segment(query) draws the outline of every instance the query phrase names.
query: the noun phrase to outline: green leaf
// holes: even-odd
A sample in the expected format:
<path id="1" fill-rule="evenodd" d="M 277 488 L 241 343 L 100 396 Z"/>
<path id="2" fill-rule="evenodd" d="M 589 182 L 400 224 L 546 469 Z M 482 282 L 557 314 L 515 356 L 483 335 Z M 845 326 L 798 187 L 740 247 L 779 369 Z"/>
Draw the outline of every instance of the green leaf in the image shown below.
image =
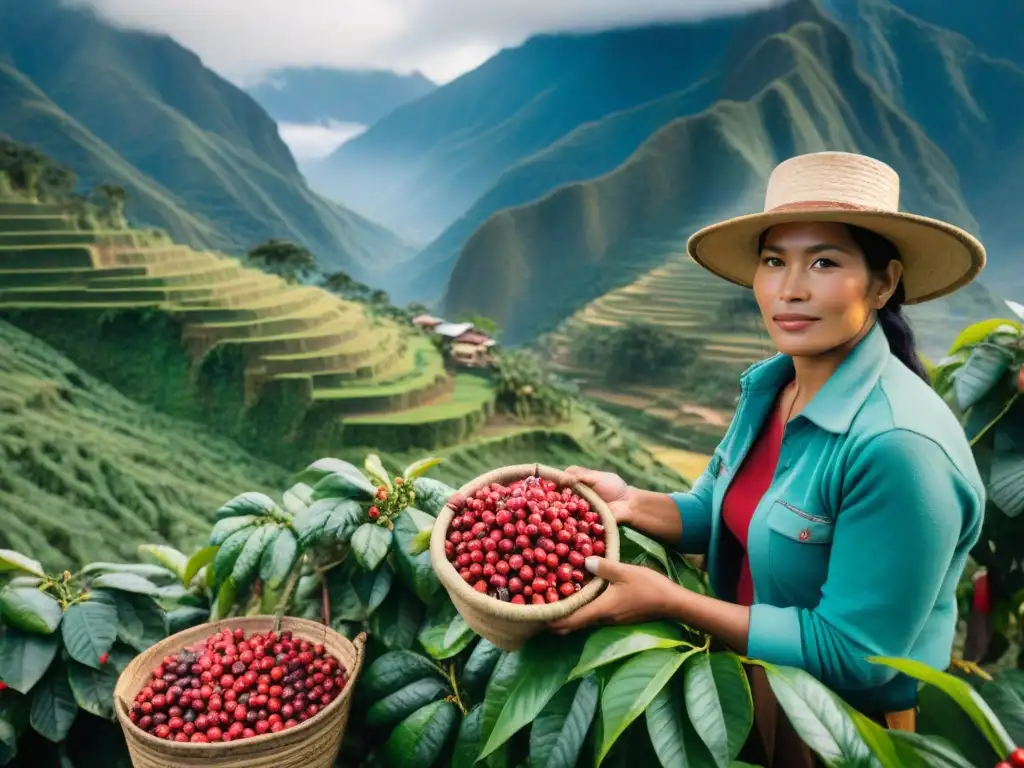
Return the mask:
<path id="1" fill-rule="evenodd" d="M 241 516 L 225 518 L 216 523 L 211 531 L 208 543 L 212 546 L 220 546 L 230 536 L 238 531 L 255 526 L 256 522 L 261 518 L 253 515 L 244 515 Z"/>
<path id="2" fill-rule="evenodd" d="M 432 468 L 441 464 L 442 460 L 438 457 L 432 457 L 417 461 L 409 465 L 402 474 L 405 481 L 410 481 L 421 476 Z"/>
<path id="3" fill-rule="evenodd" d="M 420 477 L 413 481 L 413 487 L 416 494 L 416 504 L 419 509 L 436 517 L 450 498 L 456 491 L 445 483 L 431 478 Z"/>
<path id="4" fill-rule="evenodd" d="M 296 483 L 303 483 L 314 487 L 318 481 L 331 474 L 347 474 L 357 477 L 361 477 L 362 473 L 356 466 L 348 462 L 334 458 L 322 458 L 312 463 L 296 477 Z"/>
<path id="5" fill-rule="evenodd" d="M 110 663 L 104 665 L 102 669 L 98 670 L 70 661 L 68 665 L 68 680 L 73 696 L 79 707 L 92 714 L 109 720 L 113 715 L 114 690 L 119 674 L 117 669 Z"/>
<path id="6" fill-rule="evenodd" d="M 388 553 L 392 539 L 392 531 L 373 523 L 364 523 L 352 534 L 351 543 L 352 550 L 359 564 L 366 570 L 374 570 Z"/>
<path id="7" fill-rule="evenodd" d="M 519 672 L 522 666 L 522 657 L 520 652 L 502 652 L 487 685 L 482 708 L 481 737 L 484 744 L 490 735 L 516 684 Z"/>
<path id="8" fill-rule="evenodd" d="M 503 651 L 485 638 L 481 638 L 472 651 L 463 668 L 459 681 L 459 689 L 474 699 L 485 690 L 488 681 Z"/>
<path id="9" fill-rule="evenodd" d="M 59 603 L 47 593 L 34 588 L 12 588 L 8 587 L 0 591 L 0 615 L 5 623 L 9 626 L 40 634 L 49 634 L 55 631 L 61 622 L 63 614 Z"/>
<path id="10" fill-rule="evenodd" d="M 975 764 L 969 761 L 950 744 L 943 739 L 936 737 L 926 737 L 916 733 L 901 731 L 889 731 L 888 736 L 895 746 L 901 768 L 975 768 Z"/>
<path id="11" fill-rule="evenodd" d="M 676 676 L 657 693 L 645 711 L 647 730 L 654 750 L 663 768 L 716 768 L 716 764 L 707 747 L 698 735 L 684 709 L 685 691 L 681 677 Z M 730 768 L 743 764 L 733 762 Z"/>
<path id="12" fill-rule="evenodd" d="M 30 723 L 35 731 L 51 742 L 58 743 L 66 738 L 78 713 L 79 708 L 69 684 L 67 673 L 63 665 L 59 662 L 52 665 L 38 686 L 33 690 L 30 717 Z"/>
<path id="13" fill-rule="evenodd" d="M 994 345 L 984 345 L 972 348 L 966 363 L 953 374 L 954 388 L 957 404 L 961 411 L 965 411 L 984 397 L 1006 372 L 1011 360 L 1011 355 L 1006 350 Z"/>
<path id="14" fill-rule="evenodd" d="M 428 545 L 435 518 L 415 508 L 408 508 L 394 521 L 395 553 L 395 566 L 400 579 L 426 604 L 430 604 L 441 591 L 441 586 L 431 562 L 429 551 L 415 553 L 411 551 L 416 540 L 425 535 Z"/>
<path id="15" fill-rule="evenodd" d="M 282 498 L 282 505 L 285 511 L 294 516 L 313 503 L 312 495 L 313 491 L 312 486 L 301 482 L 294 485 L 283 493 Z"/>
<path id="16" fill-rule="evenodd" d="M 1011 739 L 1018 745 L 1024 745 L 1024 671 L 1017 669 L 1004 671 L 993 679 L 984 683 L 980 692 L 982 697 L 989 705 L 996 718 L 1004 725 Z"/>
<path id="17" fill-rule="evenodd" d="M 233 582 L 229 578 L 222 583 L 217 591 L 217 596 L 210 614 L 210 621 L 218 621 L 226 617 L 232 609 L 237 595 L 237 591 Z"/>
<path id="18" fill-rule="evenodd" d="M 42 567 L 41 563 L 22 554 L 14 550 L 0 549 L 0 573 L 9 572 L 13 571 L 27 573 L 40 578 L 45 578 L 45 572 Z"/>
<path id="19" fill-rule="evenodd" d="M 1014 518 L 1024 512 L 1024 456 L 1015 451 L 996 451 L 993 456 L 989 479 L 988 490 L 989 499 L 1008 517 Z"/>
<path id="20" fill-rule="evenodd" d="M 146 578 L 132 573 L 105 573 L 92 580 L 90 586 L 95 589 L 107 589 L 146 595 L 157 595 L 161 591 L 158 587 Z"/>
<path id="21" fill-rule="evenodd" d="M 364 462 L 364 468 L 371 481 L 384 486 L 390 491 L 393 487 L 389 473 L 383 465 L 379 456 L 373 453 L 368 454 Z"/>
<path id="22" fill-rule="evenodd" d="M 366 621 L 381 605 L 389 593 L 392 585 L 392 573 L 386 566 L 373 571 L 366 571 L 354 564 L 346 562 L 344 566 L 332 570 L 328 575 L 328 581 L 332 621 Z"/>
<path id="23" fill-rule="evenodd" d="M 265 547 L 260 566 L 260 577 L 270 589 L 275 590 L 281 586 L 291 571 L 298 557 L 298 544 L 295 536 L 290 528 L 282 528 L 271 546 Z"/>
<path id="24" fill-rule="evenodd" d="M 930 738 L 940 737 L 947 740 L 974 765 L 994 766 L 1003 756 L 996 753 L 983 735 L 964 710 L 951 698 L 934 686 L 925 685 L 920 688 L 918 695 L 919 714 L 916 732 Z"/>
<path id="25" fill-rule="evenodd" d="M 249 587 L 257 575 L 260 563 L 265 547 L 273 542 L 280 528 L 276 526 L 265 525 L 256 529 L 246 540 L 235 562 L 229 577 L 238 591 L 244 591 Z"/>
<path id="26" fill-rule="evenodd" d="M 173 573 L 180 579 L 183 577 L 185 568 L 187 564 L 188 559 L 186 555 L 173 547 L 162 545 L 141 545 L 138 549 L 140 553 L 148 554 Z"/>
<path id="27" fill-rule="evenodd" d="M 294 522 L 299 534 L 298 540 L 301 547 L 306 547 L 323 542 L 348 542 L 354 532 L 362 522 L 366 521 L 366 516 L 358 502 L 345 498 L 336 498 L 332 497 L 319 500 L 298 515 Z"/>
<path id="28" fill-rule="evenodd" d="M 586 736 L 596 711 L 599 692 L 599 687 L 596 676 L 589 675 L 576 684 L 563 686 L 535 719 L 530 731 L 530 759 L 532 768 L 572 768 L 576 765 Z"/>
<path id="29" fill-rule="evenodd" d="M 598 629 L 588 637 L 578 664 L 571 674 L 570 679 L 582 677 L 597 668 L 636 653 L 654 649 L 665 649 L 683 646 L 694 647 L 681 639 L 679 627 L 666 622 L 650 622 L 637 625 L 609 626 Z"/>
<path id="30" fill-rule="evenodd" d="M 115 604 L 97 599 L 76 603 L 69 608 L 62 624 L 62 633 L 65 647 L 72 659 L 95 669 L 101 669 L 100 657 L 110 651 L 116 639 L 118 614 Z"/>
<path id="31" fill-rule="evenodd" d="M 89 576 L 111 574 L 129 574 L 147 579 L 155 585 L 166 585 L 177 581 L 177 575 L 161 566 L 148 563 L 124 563 L 94 562 L 86 566 L 79 572 L 79 576 Z"/>
<path id="32" fill-rule="evenodd" d="M 430 606 L 426 619 L 418 634 L 418 640 L 429 655 L 438 660 L 448 659 L 462 651 L 476 635 L 449 600 L 442 600 Z"/>
<path id="33" fill-rule="evenodd" d="M 597 752 L 596 765 L 600 764 L 618 738 L 626 729 L 646 708 L 691 654 L 698 653 L 697 648 L 682 652 L 672 649 L 654 649 L 635 655 L 615 670 L 604 687 L 601 696 L 601 741 Z"/>
<path id="34" fill-rule="evenodd" d="M 569 674 L 579 657 L 581 640 L 573 634 L 563 637 L 542 634 L 532 638 L 517 652 L 520 656 L 518 673 L 479 757 L 483 757 L 497 749 L 523 727 L 534 720 L 567 680 Z"/>
<path id="35" fill-rule="evenodd" d="M 0 637 L 0 678 L 13 690 L 26 694 L 38 683 L 56 656 L 58 645 L 57 635 L 42 635 L 9 628 Z"/>
<path id="36" fill-rule="evenodd" d="M 685 703 L 691 723 L 709 749 L 719 768 L 727 768 L 738 755 L 749 735 L 753 722 L 753 706 L 749 682 L 740 660 L 732 653 L 701 653 L 690 658 L 684 667 Z"/>
<path id="37" fill-rule="evenodd" d="M 263 493 L 255 492 L 245 492 L 235 497 L 218 509 L 215 515 L 218 520 L 225 518 L 249 515 L 258 516 L 270 516 L 278 510 L 277 506 L 273 499 Z"/>
<path id="38" fill-rule="evenodd" d="M 471 709 L 463 719 L 459 729 L 453 749 L 451 762 L 449 768 L 474 768 L 482 734 L 483 712 L 483 705 L 477 705 Z M 481 765 L 487 766 L 491 755 Z"/>
<path id="39" fill-rule="evenodd" d="M 43 583 L 43 579 L 32 576 L 20 576 L 12 578 L 8 581 L 6 586 L 11 588 L 20 587 L 38 588 Z"/>
<path id="40" fill-rule="evenodd" d="M 622 552 L 621 556 L 623 561 L 633 563 L 636 558 L 645 555 L 655 558 L 667 573 L 669 569 L 668 554 L 663 545 L 641 533 L 623 525 L 620 529 L 622 536 Z"/>
<path id="41" fill-rule="evenodd" d="M 430 543 L 432 530 L 424 530 L 415 535 L 406 551 L 411 555 L 419 555 L 428 551 Z"/>
<path id="42" fill-rule="evenodd" d="M 370 633 L 383 643 L 389 650 L 410 649 L 415 644 L 418 631 L 424 616 L 424 606 L 413 594 L 400 587 L 395 589 L 390 599 L 383 601 L 380 606 L 370 617 Z"/>
<path id="43" fill-rule="evenodd" d="M 227 538 L 216 553 L 213 563 L 213 580 L 215 584 L 221 584 L 229 578 L 236 562 L 250 536 L 254 534 L 255 528 L 246 528 L 236 532 Z"/>
<path id="44" fill-rule="evenodd" d="M 455 704 L 445 701 L 437 701 L 414 712 L 395 728 L 384 747 L 387 763 L 392 766 L 416 766 L 416 768 L 430 768 L 435 762 L 456 725 L 458 714 Z"/>
<path id="45" fill-rule="evenodd" d="M 435 677 L 426 677 L 415 681 L 386 696 L 370 707 L 365 716 L 366 726 L 375 727 L 397 723 L 425 705 L 449 695 L 451 691 L 445 683 Z"/>
<path id="46" fill-rule="evenodd" d="M 143 652 L 167 636 L 168 629 L 166 616 L 154 599 L 147 596 L 125 592 L 117 592 L 112 594 L 117 613 L 117 624 L 116 631 L 118 639 L 131 646 L 139 652 Z"/>
<path id="47" fill-rule="evenodd" d="M 314 486 L 312 497 L 314 502 L 327 499 L 370 500 L 377 494 L 377 488 L 363 477 L 339 473 L 326 476 Z"/>
<path id="48" fill-rule="evenodd" d="M 937 688 L 953 699 L 968 716 L 985 737 L 997 754 L 1008 754 L 1015 746 L 1012 739 L 981 695 L 963 680 L 912 659 L 869 657 L 869 661 L 891 667 L 907 675 Z"/>
<path id="49" fill-rule="evenodd" d="M 168 630 L 168 634 L 175 634 L 181 631 L 207 622 L 210 617 L 210 612 L 208 609 L 190 606 L 185 606 L 175 609 L 167 614 Z"/>
<path id="50" fill-rule="evenodd" d="M 8 765 L 17 756 L 18 736 L 17 731 L 13 725 L 5 720 L 0 719 L 0 766 Z"/>
<path id="51" fill-rule="evenodd" d="M 800 738 L 828 764 L 878 766 L 878 761 L 873 758 L 870 747 L 866 744 L 851 716 L 837 695 L 833 693 L 809 674 L 797 669 L 763 664 L 772 690 Z"/>
<path id="52" fill-rule="evenodd" d="M 189 559 L 183 572 L 182 583 L 186 585 L 191 585 L 196 576 L 205 567 L 214 560 L 216 555 L 219 550 L 219 546 L 207 546 L 194 553 Z"/>
<path id="53" fill-rule="evenodd" d="M 982 342 L 991 334 L 999 332 L 1020 334 L 1021 326 L 1019 322 L 1005 319 L 991 319 L 970 325 L 959 333 L 949 349 L 949 354 L 953 355 L 962 348 Z"/>
<path id="54" fill-rule="evenodd" d="M 381 699 L 415 681 L 425 678 L 432 677 L 439 680 L 443 679 L 441 671 L 437 665 L 420 654 L 405 650 L 389 651 L 380 656 L 369 665 L 359 682 L 358 694 L 368 700 L 375 701 Z"/>

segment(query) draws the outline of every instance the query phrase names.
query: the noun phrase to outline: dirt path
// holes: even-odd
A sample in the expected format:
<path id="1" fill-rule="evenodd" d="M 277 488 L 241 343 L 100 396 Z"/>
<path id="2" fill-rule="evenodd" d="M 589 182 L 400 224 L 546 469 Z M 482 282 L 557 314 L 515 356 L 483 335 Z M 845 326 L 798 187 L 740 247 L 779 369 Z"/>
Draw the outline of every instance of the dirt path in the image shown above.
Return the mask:
<path id="1" fill-rule="evenodd" d="M 649 448 L 657 459 L 664 464 L 674 469 L 689 481 L 695 481 L 706 468 L 711 456 L 679 449 L 666 447 L 652 444 Z"/>

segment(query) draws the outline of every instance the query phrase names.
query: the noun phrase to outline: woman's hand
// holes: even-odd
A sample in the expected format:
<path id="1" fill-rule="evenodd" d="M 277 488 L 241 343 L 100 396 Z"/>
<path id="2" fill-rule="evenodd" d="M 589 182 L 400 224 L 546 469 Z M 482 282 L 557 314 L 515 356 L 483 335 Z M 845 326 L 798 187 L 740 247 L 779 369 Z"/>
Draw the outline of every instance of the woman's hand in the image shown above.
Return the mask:
<path id="1" fill-rule="evenodd" d="M 571 466 L 566 469 L 566 473 L 572 476 L 578 481 L 592 488 L 597 495 L 607 503 L 617 523 L 622 524 L 630 524 L 632 516 L 631 511 L 631 490 L 627 483 L 617 474 L 586 469 L 578 466 Z"/>
<path id="2" fill-rule="evenodd" d="M 668 592 L 684 589 L 653 569 L 611 561 L 597 557 L 588 557 L 585 564 L 586 569 L 609 582 L 605 590 L 594 600 L 567 617 L 549 624 L 549 629 L 558 634 L 567 634 L 594 623 L 607 624 L 621 624 L 636 623 L 663 617 L 667 602 Z"/>

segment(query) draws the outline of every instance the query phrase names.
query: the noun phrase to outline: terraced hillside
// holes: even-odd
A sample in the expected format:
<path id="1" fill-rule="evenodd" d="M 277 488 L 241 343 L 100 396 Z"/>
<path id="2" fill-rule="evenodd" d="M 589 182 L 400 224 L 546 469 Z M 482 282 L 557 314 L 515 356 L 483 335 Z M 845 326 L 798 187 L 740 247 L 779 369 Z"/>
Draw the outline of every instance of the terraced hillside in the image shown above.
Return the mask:
<path id="1" fill-rule="evenodd" d="M 110 233 L 76 231 L 59 206 L 10 201 L 0 204 L 0 316 L 54 344 L 92 372 L 126 392 L 169 413 L 205 420 L 263 455 L 286 462 L 296 450 L 313 453 L 336 444 L 429 446 L 461 440 L 483 421 L 494 399 L 489 387 L 473 377 L 449 375 L 429 340 L 412 329 L 370 314 L 364 304 L 345 301 L 317 287 L 290 284 L 217 253 L 198 251 L 169 242 L 149 242 L 133 231 Z"/>

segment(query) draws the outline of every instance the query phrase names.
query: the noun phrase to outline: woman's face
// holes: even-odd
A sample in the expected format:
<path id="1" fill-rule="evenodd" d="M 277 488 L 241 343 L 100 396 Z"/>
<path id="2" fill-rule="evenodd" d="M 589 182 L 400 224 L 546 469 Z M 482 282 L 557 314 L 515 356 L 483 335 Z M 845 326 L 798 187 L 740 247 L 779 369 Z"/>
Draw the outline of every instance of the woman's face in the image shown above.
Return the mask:
<path id="1" fill-rule="evenodd" d="M 891 261 L 884 276 L 874 276 L 869 272 L 865 257 L 844 224 L 802 222 L 775 226 L 766 233 L 753 286 L 754 293 L 767 329 L 780 352 L 791 356 L 810 357 L 829 352 L 859 339 L 873 312 L 885 305 L 898 283 L 902 266 L 898 261 Z"/>

